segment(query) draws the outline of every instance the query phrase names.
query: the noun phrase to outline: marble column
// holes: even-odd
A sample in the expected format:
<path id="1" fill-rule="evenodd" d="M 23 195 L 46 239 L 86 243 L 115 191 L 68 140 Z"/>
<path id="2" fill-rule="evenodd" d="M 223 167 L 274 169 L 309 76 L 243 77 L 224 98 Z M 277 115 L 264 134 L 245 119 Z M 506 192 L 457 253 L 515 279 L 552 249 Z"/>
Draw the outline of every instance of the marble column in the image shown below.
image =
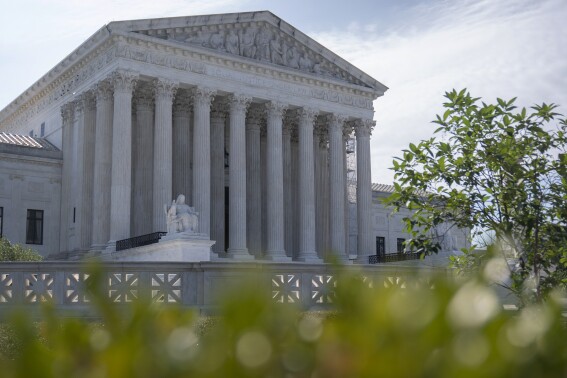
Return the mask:
<path id="1" fill-rule="evenodd" d="M 182 90 L 178 90 L 175 97 L 173 108 L 173 195 L 175 198 L 180 194 L 184 194 L 186 198 L 186 203 L 192 206 L 192 144 L 191 99 L 187 92 Z"/>
<path id="2" fill-rule="evenodd" d="M 123 70 L 117 70 L 112 75 L 112 81 L 114 85 L 114 101 L 112 139 L 111 199 L 110 214 L 110 237 L 109 246 L 110 250 L 114 250 L 116 241 L 130 237 L 131 197 L 131 189 L 132 131 L 131 113 L 132 103 L 132 93 L 139 75 L 131 71 Z"/>
<path id="3" fill-rule="evenodd" d="M 297 259 L 299 254 L 299 221 L 300 217 L 299 196 L 299 167 L 300 163 L 299 150 L 299 134 L 298 125 L 292 129 L 291 136 L 291 193 L 290 200 L 292 212 L 292 228 L 291 226 L 292 238 L 291 251 L 293 251 L 292 259 Z M 314 234 L 315 230 L 313 230 Z"/>
<path id="4" fill-rule="evenodd" d="M 322 228 L 322 241 L 325 254 L 328 258 L 331 250 L 330 245 L 330 178 L 329 173 L 330 169 L 329 162 L 329 135 L 326 127 L 321 136 L 319 153 L 320 155 L 321 169 L 320 180 L 322 192 L 322 205 L 321 214 L 323 227 Z"/>
<path id="5" fill-rule="evenodd" d="M 267 112 L 267 170 L 266 174 L 267 188 L 267 196 L 266 200 L 267 206 L 266 212 L 267 218 L 267 248 L 265 258 L 271 260 L 286 261 L 292 260 L 286 256 L 284 248 L 284 219 L 283 196 L 283 164 L 282 141 L 282 120 L 283 114 L 287 107 L 284 104 L 273 101 L 266 104 Z"/>
<path id="6" fill-rule="evenodd" d="M 67 252 L 69 249 L 69 222 L 71 214 L 71 203 L 70 199 L 72 174 L 72 166 L 73 162 L 72 155 L 73 130 L 75 103 L 69 102 L 61 106 L 62 128 L 62 146 L 63 156 L 62 179 L 60 225 L 60 250 Z"/>
<path id="7" fill-rule="evenodd" d="M 246 124 L 246 205 L 246 223 L 247 239 L 249 252 L 256 257 L 261 257 L 262 245 L 262 217 L 261 167 L 260 156 L 261 146 L 260 138 L 261 132 L 261 124 L 264 114 L 263 109 L 257 106 L 251 106 L 247 113 Z"/>
<path id="8" fill-rule="evenodd" d="M 228 252 L 229 256 L 235 259 L 245 259 L 249 260 L 254 258 L 248 252 L 247 246 L 246 217 L 247 213 L 246 199 L 247 195 L 246 188 L 246 112 L 252 98 L 241 94 L 235 94 L 229 98 L 230 110 L 230 146 L 229 179 L 229 239 L 229 247 Z"/>
<path id="9" fill-rule="evenodd" d="M 95 138 L 96 116 L 96 102 L 93 92 L 85 92 L 81 97 L 83 112 L 82 130 L 80 130 L 81 136 L 78 138 L 80 155 L 79 159 L 81 163 L 79 169 L 80 200 L 78 204 L 78 211 L 79 217 L 78 222 L 80 227 L 78 248 L 82 252 L 88 251 L 92 243 L 93 201 L 94 160 L 95 158 Z"/>
<path id="10" fill-rule="evenodd" d="M 314 122 L 317 111 L 309 108 L 304 108 L 299 112 L 300 116 L 298 129 L 299 145 L 299 247 L 298 260 L 308 262 L 320 262 L 316 250 L 315 207 L 315 173 L 313 132 L 314 128 Z"/>
<path id="11" fill-rule="evenodd" d="M 352 133 L 352 127 L 349 122 L 345 122 L 343 129 L 343 151 L 344 155 L 343 160 L 344 182 L 345 186 L 344 195 L 345 200 L 344 201 L 345 209 L 344 207 L 345 225 L 345 252 L 346 256 L 350 256 L 350 220 L 349 197 L 349 192 L 348 168 L 348 142 Z"/>
<path id="12" fill-rule="evenodd" d="M 320 258 L 325 258 L 326 250 L 323 244 L 323 220 L 322 215 L 323 193 L 323 187 L 321 184 L 320 176 L 322 167 L 321 168 L 320 138 L 321 120 L 325 116 L 318 116 L 315 121 L 313 140 L 314 160 L 315 193 L 315 204 L 316 208 L 315 212 L 316 214 L 315 219 L 316 249 Z"/>
<path id="13" fill-rule="evenodd" d="M 211 112 L 210 128 L 211 136 L 211 149 L 210 154 L 211 160 L 210 164 L 211 168 L 210 190 L 211 200 L 211 228 L 210 232 L 211 238 L 215 243 L 212 248 L 214 252 L 221 254 L 226 253 L 225 226 L 225 131 L 226 121 L 228 113 L 228 104 L 224 98 L 218 98 L 212 103 Z"/>
<path id="14" fill-rule="evenodd" d="M 153 158 L 153 152 L 154 148 L 153 141 L 154 115 L 154 92 L 150 85 L 145 85 L 138 90 L 135 94 L 134 101 L 134 105 L 136 117 L 135 128 L 133 132 L 134 145 L 133 162 L 133 187 L 132 210 L 132 236 L 138 236 L 148 234 L 152 232 L 153 226 Z"/>
<path id="15" fill-rule="evenodd" d="M 295 117 L 295 112 L 288 111 L 283 121 L 282 135 L 283 147 L 283 197 L 284 219 L 284 249 L 288 257 L 293 258 L 293 207 L 291 202 L 292 200 L 292 178 L 291 137 L 292 123 Z"/>
<path id="16" fill-rule="evenodd" d="M 260 171 L 261 179 L 261 213 L 262 211 L 261 220 L 261 242 L 262 244 L 260 256 L 263 258 L 265 256 L 265 252 L 267 248 L 267 229 L 268 231 L 267 222 L 267 159 L 267 121 L 262 125 L 260 131 L 260 163 L 261 173 Z"/>
<path id="17" fill-rule="evenodd" d="M 74 119 L 72 129 L 71 158 L 72 163 L 70 166 L 70 191 L 67 197 L 69 204 L 69 219 L 68 246 L 69 256 L 76 256 L 80 247 L 80 237 L 81 229 L 79 221 L 80 213 L 78 213 L 82 199 L 81 183 L 82 179 L 82 167 L 83 161 L 81 140 L 83 131 L 84 117 L 82 95 L 78 95 L 74 101 Z"/>
<path id="18" fill-rule="evenodd" d="M 374 253 L 374 236 L 372 228 L 372 215 L 373 209 L 372 200 L 371 177 L 370 135 L 375 124 L 373 120 L 358 121 L 355 128 L 357 144 L 357 212 L 358 234 L 358 255 L 357 262 L 362 263 L 368 263 L 367 256 Z"/>
<path id="19" fill-rule="evenodd" d="M 330 226 L 331 242 L 330 247 L 336 258 L 342 261 L 346 261 L 345 240 L 345 197 L 344 193 L 345 185 L 344 169 L 343 132 L 344 116 L 335 114 L 331 118 L 329 125 L 329 177 L 330 181 L 329 185 L 330 195 Z"/>
<path id="20" fill-rule="evenodd" d="M 321 116 L 320 114 L 315 123 L 314 144 L 315 158 L 315 175 L 316 227 L 316 249 L 320 258 L 327 259 L 329 252 L 329 179 L 328 174 L 329 170 L 328 163 L 328 116 Z"/>
<path id="21" fill-rule="evenodd" d="M 94 180 L 93 189 L 93 219 L 92 223 L 93 227 L 92 234 L 93 235 L 91 251 L 100 251 L 104 249 L 110 237 L 110 205 L 112 157 L 112 134 L 113 112 L 113 86 L 107 81 L 102 81 L 96 85 L 95 91 L 96 95 L 96 111 L 95 144 Z"/>
<path id="22" fill-rule="evenodd" d="M 172 179 L 173 175 L 172 114 L 173 98 L 178 85 L 179 84 L 168 80 L 160 78 L 153 81 L 155 93 L 155 109 L 154 142 L 153 187 L 153 232 L 163 232 L 167 231 L 167 227 L 164 206 L 172 203 L 173 184 Z"/>
<path id="23" fill-rule="evenodd" d="M 211 208 L 211 150 L 210 117 L 210 108 L 213 97 L 214 91 L 208 88 L 202 88 L 200 87 L 195 89 L 193 93 L 194 119 L 193 158 L 193 204 L 198 215 L 199 219 L 199 232 L 210 236 Z"/>

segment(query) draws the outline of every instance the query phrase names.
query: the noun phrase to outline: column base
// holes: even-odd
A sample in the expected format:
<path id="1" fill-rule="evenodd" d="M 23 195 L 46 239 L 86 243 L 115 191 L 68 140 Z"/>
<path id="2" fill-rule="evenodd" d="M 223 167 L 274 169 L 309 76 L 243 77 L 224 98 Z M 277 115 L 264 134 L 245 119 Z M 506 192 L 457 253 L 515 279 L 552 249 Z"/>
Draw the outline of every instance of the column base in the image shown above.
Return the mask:
<path id="1" fill-rule="evenodd" d="M 94 244 L 90 247 L 89 252 L 92 253 L 99 254 L 103 252 L 106 248 L 106 244 Z"/>
<path id="2" fill-rule="evenodd" d="M 102 251 L 103 254 L 110 254 L 116 252 L 116 241 L 114 240 L 110 240 Z"/>
<path id="3" fill-rule="evenodd" d="M 246 249 L 231 249 L 229 248 L 227 252 L 227 257 L 236 260 L 246 260 L 244 261 L 254 260 L 255 258 L 253 255 L 249 254 L 248 250 Z"/>
<path id="4" fill-rule="evenodd" d="M 267 260 L 277 262 L 291 262 L 292 260 L 291 258 L 286 255 L 284 250 L 279 250 L 281 251 L 266 251 L 266 253 L 264 256 L 264 260 Z"/>
<path id="5" fill-rule="evenodd" d="M 324 262 L 322 259 L 318 258 L 297 258 L 296 260 L 297 262 L 301 262 L 313 264 L 324 264 Z"/>
<path id="6" fill-rule="evenodd" d="M 302 262 L 319 264 L 323 263 L 323 260 L 319 258 L 316 252 L 312 251 L 313 252 L 308 252 L 300 253 L 296 261 Z"/>

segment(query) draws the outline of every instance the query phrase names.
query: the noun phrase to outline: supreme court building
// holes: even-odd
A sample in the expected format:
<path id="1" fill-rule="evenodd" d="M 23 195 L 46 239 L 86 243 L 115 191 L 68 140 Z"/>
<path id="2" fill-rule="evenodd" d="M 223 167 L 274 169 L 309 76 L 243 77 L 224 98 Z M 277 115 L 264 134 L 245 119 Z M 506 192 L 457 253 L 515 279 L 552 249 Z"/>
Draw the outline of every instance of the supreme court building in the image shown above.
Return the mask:
<path id="1" fill-rule="evenodd" d="M 388 88 L 268 11 L 254 12 L 113 22 L 104 26 L 0 112 L 0 132 L 41 137 L 62 153 L 62 157 L 37 155 L 26 159 L 31 166 L 39 164 L 53 171 L 40 190 L 28 183 L 30 206 L 40 207 L 39 198 L 49 202 L 51 211 L 41 212 L 42 221 L 56 237 L 51 238 L 48 254 L 63 253 L 80 256 L 86 252 L 111 252 L 116 241 L 166 230 L 165 206 L 182 193 L 199 214 L 199 232 L 209 235 L 217 256 L 243 260 L 255 259 L 319 262 L 334 254 L 341 260 L 357 254 L 359 262 L 367 262 L 367 256 L 375 254 L 375 236 L 373 230 L 370 139 L 373 126 L 373 104 Z M 357 179 L 353 199 L 349 202 L 349 174 Z M 352 173 L 347 164 L 348 156 L 357 156 Z M 58 198 L 44 198 L 47 192 Z"/>

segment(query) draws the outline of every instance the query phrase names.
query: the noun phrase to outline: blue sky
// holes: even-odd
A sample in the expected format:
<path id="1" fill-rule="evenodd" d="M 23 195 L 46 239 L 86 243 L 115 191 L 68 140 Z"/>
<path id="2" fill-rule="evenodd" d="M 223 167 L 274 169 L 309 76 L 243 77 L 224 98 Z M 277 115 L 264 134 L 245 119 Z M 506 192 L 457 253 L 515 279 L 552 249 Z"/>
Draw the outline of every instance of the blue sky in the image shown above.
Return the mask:
<path id="1" fill-rule="evenodd" d="M 434 129 L 430 122 L 440 112 L 444 92 L 453 88 L 467 88 L 476 96 L 492 102 L 497 97 L 510 98 L 518 95 L 520 105 L 530 106 L 534 103 L 554 102 L 562 105 L 560 111 L 567 113 L 567 0 L 401 0 L 395 1 L 375 0 L 312 1 L 225 0 L 193 1 L 181 0 L 22 0 L 3 4 L 0 19 L 0 108 L 4 107 L 103 25 L 114 20 L 119 20 L 259 10 L 269 10 L 386 85 L 391 89 L 375 103 L 377 125 L 372 138 L 372 178 L 374 182 L 391 183 L 394 177 L 389 169 L 393 157 L 409 144 L 429 137 Z"/>

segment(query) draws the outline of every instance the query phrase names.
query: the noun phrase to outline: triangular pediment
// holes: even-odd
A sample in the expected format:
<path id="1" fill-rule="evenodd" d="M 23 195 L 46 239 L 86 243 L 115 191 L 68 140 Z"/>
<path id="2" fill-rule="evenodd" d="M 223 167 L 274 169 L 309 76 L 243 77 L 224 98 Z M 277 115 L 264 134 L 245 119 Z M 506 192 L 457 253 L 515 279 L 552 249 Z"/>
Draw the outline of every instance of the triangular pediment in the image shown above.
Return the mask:
<path id="1" fill-rule="evenodd" d="M 332 80 L 343 82 L 373 89 L 380 95 L 388 88 L 271 13 L 267 11 L 255 12 L 212 15 L 114 22 L 108 25 L 111 30 L 119 30 L 148 36 L 186 45 L 213 50 L 218 53 L 234 55 L 240 58 L 284 67 Z"/>

